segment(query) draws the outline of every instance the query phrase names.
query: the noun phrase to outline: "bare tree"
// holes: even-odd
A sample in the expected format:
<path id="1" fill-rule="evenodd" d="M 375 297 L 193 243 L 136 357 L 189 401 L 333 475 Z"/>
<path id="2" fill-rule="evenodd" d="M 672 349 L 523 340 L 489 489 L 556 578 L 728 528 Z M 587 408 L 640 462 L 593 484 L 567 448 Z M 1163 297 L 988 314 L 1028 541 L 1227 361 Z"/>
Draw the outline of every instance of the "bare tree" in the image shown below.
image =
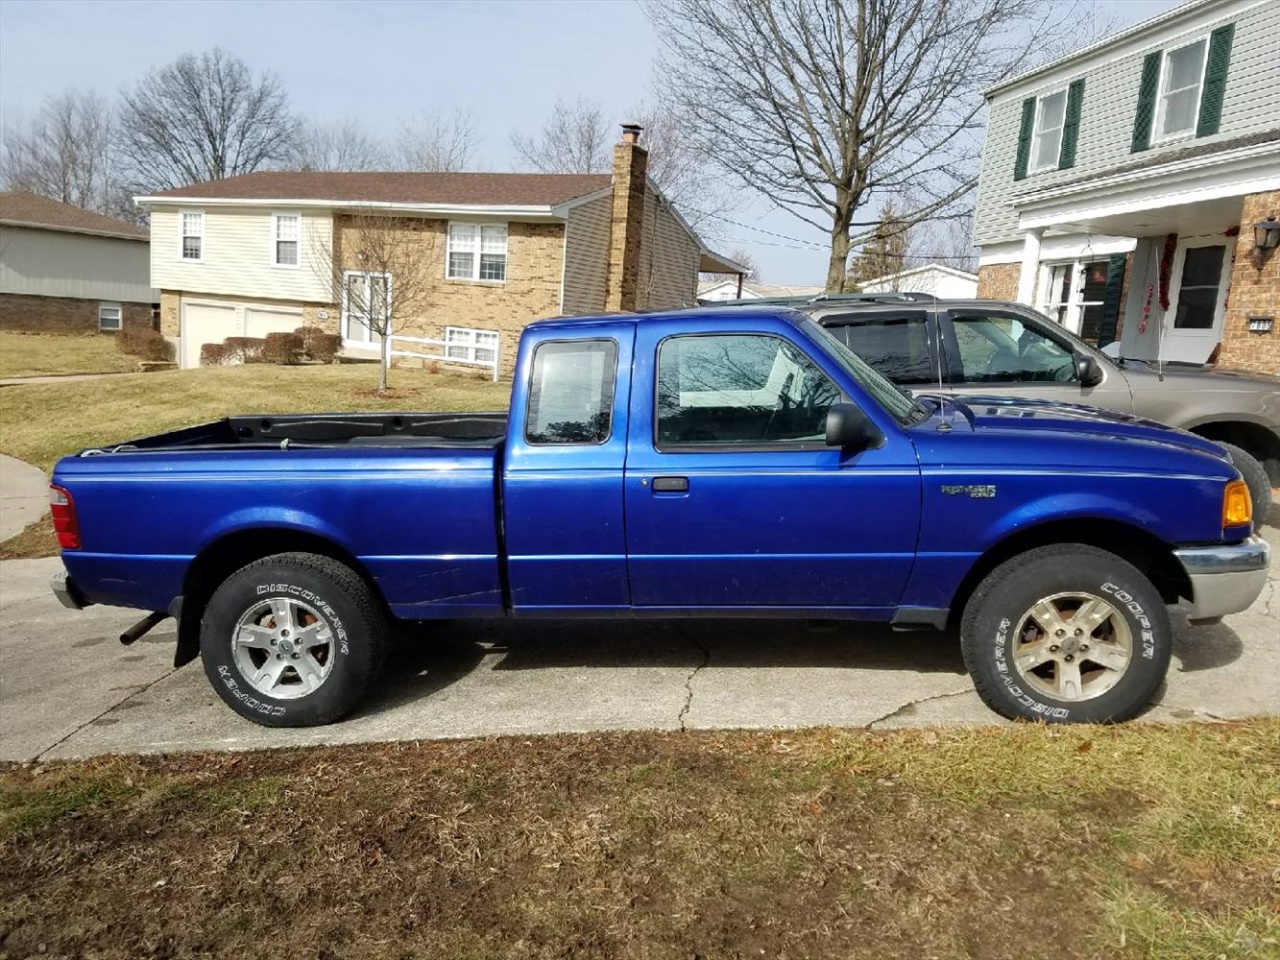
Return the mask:
<path id="1" fill-rule="evenodd" d="M 96 92 L 70 90 L 49 98 L 31 121 L 5 128 L 0 156 L 0 169 L 6 189 L 28 191 L 103 214 L 134 219 L 136 214 L 131 203 L 126 200 L 119 179 L 115 151 L 115 112 L 107 101 Z"/>
<path id="2" fill-rule="evenodd" d="M 255 76 L 244 62 L 227 52 L 217 48 L 200 55 L 188 54 L 145 75 L 131 91 L 124 92 L 120 118 L 121 149 L 138 187 L 150 190 L 172 188 L 196 182 L 233 177 L 286 161 L 299 124 L 290 112 L 288 98 L 279 78 L 269 71 Z"/>
<path id="3" fill-rule="evenodd" d="M 438 112 L 423 112 L 404 124 L 394 150 L 394 162 L 400 170 L 427 172 L 451 172 L 464 171 L 470 164 L 481 139 L 473 115 L 460 109 L 448 114 Z"/>
<path id="4" fill-rule="evenodd" d="M 918 241 L 913 244 L 913 253 L 909 258 L 914 266 L 935 263 L 974 273 L 977 267 L 977 257 L 973 237 L 973 216 L 952 218 L 943 218 L 918 228 Z"/>
<path id="5" fill-rule="evenodd" d="M 725 211 L 728 201 L 699 144 L 672 112 L 642 103 L 621 118 L 644 127 L 642 144 L 649 150 L 648 175 L 694 227 L 702 227 Z M 572 102 L 558 99 L 551 113 L 535 133 L 514 131 L 509 139 L 524 167 L 546 173 L 608 173 L 612 167 L 612 145 L 616 139 L 617 123 L 607 117 L 601 103 L 581 98 Z"/>
<path id="6" fill-rule="evenodd" d="M 358 209 L 335 217 L 331 236 L 317 234 L 310 238 L 315 255 L 311 258 L 322 280 L 328 284 L 333 302 L 340 305 L 349 323 L 365 327 L 380 350 L 379 391 L 388 390 L 392 334 L 411 320 L 420 319 L 431 304 L 434 288 L 430 265 L 435 262 L 437 234 L 428 220 L 388 216 L 373 210 Z"/>
<path id="7" fill-rule="evenodd" d="M 601 173 L 611 169 L 611 126 L 600 103 L 581 98 L 571 102 L 558 98 L 550 114 L 536 133 L 512 132 L 510 141 L 524 166 L 542 173 Z"/>
<path id="8" fill-rule="evenodd" d="M 866 282 L 900 272 L 907 267 L 909 252 L 917 225 L 904 221 L 899 205 L 892 200 L 887 200 L 880 207 L 878 222 L 873 234 L 863 245 L 853 260 L 848 273 L 848 284 L 858 288 Z"/>
<path id="9" fill-rule="evenodd" d="M 827 290 L 845 290 L 848 255 L 879 223 L 858 216 L 873 200 L 910 193 L 915 203 L 900 214 L 908 225 L 944 216 L 968 216 L 957 204 L 972 191 L 976 178 L 984 88 L 1025 69 L 1056 46 L 1075 21 L 1075 5 L 1044 0 L 645 0 L 663 47 L 659 71 L 668 95 L 698 147 L 729 177 L 830 235 Z"/>
<path id="10" fill-rule="evenodd" d="M 746 268 L 746 272 L 743 276 L 744 280 L 758 281 L 760 277 L 760 272 L 754 257 L 744 249 L 739 247 L 732 250 L 728 255 L 728 259 Z M 708 274 L 708 278 L 721 279 L 737 279 L 738 274 L 730 273 Z"/>
<path id="11" fill-rule="evenodd" d="M 387 151 L 381 143 L 366 132 L 357 121 L 349 119 L 328 124 L 309 121 L 302 122 L 292 142 L 286 162 L 290 168 L 305 171 L 359 172 L 389 169 Z"/>

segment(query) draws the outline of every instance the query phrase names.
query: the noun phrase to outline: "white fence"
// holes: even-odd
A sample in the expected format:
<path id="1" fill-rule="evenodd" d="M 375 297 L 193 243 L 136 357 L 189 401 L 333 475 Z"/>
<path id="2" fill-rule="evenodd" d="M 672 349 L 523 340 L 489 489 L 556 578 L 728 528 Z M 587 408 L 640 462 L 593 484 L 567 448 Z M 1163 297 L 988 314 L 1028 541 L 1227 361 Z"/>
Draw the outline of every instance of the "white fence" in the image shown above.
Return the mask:
<path id="1" fill-rule="evenodd" d="M 478 346 L 435 339 L 395 335 L 389 337 L 391 349 L 388 351 L 391 357 L 406 357 L 482 367 L 491 370 L 494 383 L 498 380 L 500 358 L 499 345 L 496 337 L 492 346 Z M 395 349 L 397 342 L 443 348 L 442 352 L 437 354 Z M 479 359 L 480 354 L 490 354 L 492 359 Z"/>

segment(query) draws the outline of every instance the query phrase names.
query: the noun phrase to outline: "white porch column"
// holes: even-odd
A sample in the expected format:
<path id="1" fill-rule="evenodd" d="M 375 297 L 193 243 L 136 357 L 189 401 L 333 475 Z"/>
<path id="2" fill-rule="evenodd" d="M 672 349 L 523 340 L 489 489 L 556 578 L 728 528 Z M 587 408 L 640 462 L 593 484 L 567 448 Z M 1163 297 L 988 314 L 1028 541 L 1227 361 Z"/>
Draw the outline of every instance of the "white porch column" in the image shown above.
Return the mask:
<path id="1" fill-rule="evenodd" d="M 1034 306 L 1033 300 L 1040 263 L 1041 241 L 1044 232 L 1042 228 L 1027 231 L 1024 237 L 1024 248 L 1017 293 L 1017 301 L 1028 306 Z"/>

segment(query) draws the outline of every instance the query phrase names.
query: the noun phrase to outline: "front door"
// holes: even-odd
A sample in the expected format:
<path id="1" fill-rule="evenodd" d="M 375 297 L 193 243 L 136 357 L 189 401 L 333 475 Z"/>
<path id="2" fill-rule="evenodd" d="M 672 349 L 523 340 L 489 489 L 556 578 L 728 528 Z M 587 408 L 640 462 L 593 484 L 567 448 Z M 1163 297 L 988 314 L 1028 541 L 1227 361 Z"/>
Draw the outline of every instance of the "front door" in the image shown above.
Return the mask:
<path id="1" fill-rule="evenodd" d="M 1232 246 L 1219 237 L 1181 242 L 1176 253 L 1170 285 L 1171 292 L 1169 309 L 1166 313 L 1161 359 L 1199 364 L 1205 362 L 1222 338 Z"/>
<path id="2" fill-rule="evenodd" d="M 760 332 L 690 334 L 687 318 L 677 326 L 654 322 L 637 325 L 636 384 L 657 382 L 657 397 L 634 398 L 624 492 L 631 597 L 636 608 L 756 608 L 883 610 L 896 605 L 913 563 L 919 516 L 920 477 L 913 446 L 905 434 L 891 435 L 880 447 L 850 454 L 824 445 L 826 409 L 843 397 L 831 374 L 787 338 Z"/>

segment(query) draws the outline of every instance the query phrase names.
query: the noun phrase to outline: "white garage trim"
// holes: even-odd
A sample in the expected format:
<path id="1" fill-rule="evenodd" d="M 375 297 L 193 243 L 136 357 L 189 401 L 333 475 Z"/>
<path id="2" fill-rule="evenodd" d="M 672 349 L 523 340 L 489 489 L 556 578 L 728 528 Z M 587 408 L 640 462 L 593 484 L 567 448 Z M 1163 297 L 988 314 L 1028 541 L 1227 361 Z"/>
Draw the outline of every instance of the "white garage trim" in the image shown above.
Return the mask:
<path id="1" fill-rule="evenodd" d="M 289 332 L 305 324 L 303 307 L 276 303 L 215 300 L 183 297 L 180 304 L 179 361 L 182 369 L 198 367 L 200 347 L 206 342 L 220 342 L 227 337 L 236 336 L 264 337 L 267 332 Z M 219 330 L 208 333 L 193 328 L 192 312 L 196 312 L 195 323 L 210 319 L 210 311 L 231 315 L 217 318 L 231 321 Z"/>

